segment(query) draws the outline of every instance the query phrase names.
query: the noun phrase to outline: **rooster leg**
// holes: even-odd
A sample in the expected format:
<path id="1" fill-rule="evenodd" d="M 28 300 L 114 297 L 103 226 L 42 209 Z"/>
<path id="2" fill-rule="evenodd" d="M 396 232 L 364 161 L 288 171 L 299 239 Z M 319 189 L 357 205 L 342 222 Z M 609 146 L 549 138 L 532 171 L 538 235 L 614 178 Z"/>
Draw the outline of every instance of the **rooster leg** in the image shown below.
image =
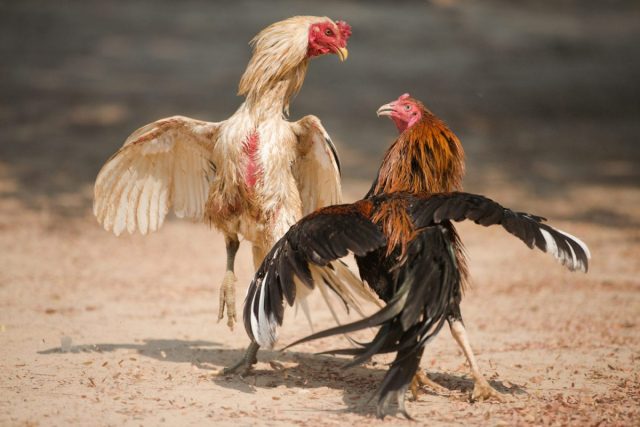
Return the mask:
<path id="1" fill-rule="evenodd" d="M 262 246 L 254 245 L 252 247 L 252 253 L 254 265 L 255 270 L 257 271 L 260 267 L 269 249 L 265 250 Z M 270 248 L 271 246 L 272 245 L 267 246 Z"/>
<path id="2" fill-rule="evenodd" d="M 499 401 L 503 400 L 502 396 L 489 384 L 480 371 L 468 339 L 465 328 L 460 318 L 450 318 L 449 323 L 451 332 L 454 338 L 463 351 L 469 363 L 474 381 L 474 387 L 471 398 L 474 401 L 481 401 L 491 399 L 495 399 Z"/>
<path id="3" fill-rule="evenodd" d="M 225 234 L 225 240 L 227 259 L 226 272 L 219 293 L 219 305 L 218 322 L 224 317 L 225 305 L 227 309 L 227 324 L 230 329 L 233 330 L 234 324 L 237 320 L 235 306 L 235 283 L 237 280 L 234 271 L 234 266 L 236 254 L 239 248 L 239 241 L 236 234 Z"/>
<path id="4" fill-rule="evenodd" d="M 246 376 L 250 371 L 253 365 L 257 363 L 257 353 L 260 346 L 256 343 L 252 341 L 245 353 L 242 359 L 232 366 L 227 368 L 223 368 L 222 375 L 227 375 L 232 374 L 237 372 L 242 376 Z"/>
<path id="5" fill-rule="evenodd" d="M 420 388 L 420 387 L 425 386 L 431 389 L 435 392 L 442 394 L 446 393 L 447 390 L 442 386 L 434 381 L 430 379 L 424 371 L 418 370 L 411 383 L 410 387 L 410 391 L 412 396 L 412 400 L 417 400 Z"/>

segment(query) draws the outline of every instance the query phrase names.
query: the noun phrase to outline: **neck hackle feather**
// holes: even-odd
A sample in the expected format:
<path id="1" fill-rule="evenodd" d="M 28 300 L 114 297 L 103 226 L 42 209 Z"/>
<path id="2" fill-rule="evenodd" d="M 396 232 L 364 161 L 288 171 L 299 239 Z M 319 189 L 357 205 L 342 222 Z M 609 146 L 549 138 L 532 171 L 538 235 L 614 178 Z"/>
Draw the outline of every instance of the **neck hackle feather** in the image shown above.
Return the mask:
<path id="1" fill-rule="evenodd" d="M 278 90 L 283 92 L 283 109 L 287 113 L 291 98 L 297 94 L 301 88 L 305 77 L 308 64 L 307 52 L 309 27 L 314 23 L 332 21 L 326 17 L 304 16 L 296 16 L 270 25 L 253 38 L 250 43 L 253 47 L 253 55 L 239 83 L 238 95 L 245 96 L 248 104 L 253 105 L 265 97 L 269 91 Z"/>
<path id="2" fill-rule="evenodd" d="M 419 193 L 431 193 L 461 191 L 464 172 L 464 151 L 459 140 L 443 121 L 436 117 L 417 100 L 413 100 L 422 109 L 422 117 L 418 122 L 401 133 L 385 154 L 381 167 L 367 197 L 398 192 Z M 408 243 L 415 237 L 416 231 L 407 215 L 406 206 L 398 206 L 391 204 L 375 214 L 372 220 L 382 226 L 388 239 L 387 255 L 391 254 L 396 247 L 400 247 L 399 260 L 404 259 Z M 461 243 L 457 250 L 464 278 L 466 270 Z M 455 230 L 452 231 L 456 240 Z"/>
<path id="3" fill-rule="evenodd" d="M 464 173 L 464 151 L 459 140 L 449 129 L 444 122 L 436 117 L 428 110 L 422 106 L 423 112 L 422 118 L 414 125 L 402 132 L 386 153 L 374 184 L 368 194 L 370 196 L 401 191 L 413 193 L 426 192 L 448 192 L 461 190 Z"/>

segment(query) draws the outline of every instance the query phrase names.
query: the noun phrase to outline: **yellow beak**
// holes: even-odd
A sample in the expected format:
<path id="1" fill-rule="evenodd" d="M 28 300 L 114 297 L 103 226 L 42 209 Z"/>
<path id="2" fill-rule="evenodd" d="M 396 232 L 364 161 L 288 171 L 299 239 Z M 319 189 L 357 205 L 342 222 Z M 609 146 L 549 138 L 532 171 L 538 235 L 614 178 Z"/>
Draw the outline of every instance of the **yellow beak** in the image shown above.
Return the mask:
<path id="1" fill-rule="evenodd" d="M 336 52 L 341 62 L 345 61 L 348 57 L 348 50 L 345 48 L 337 48 Z"/>
<path id="2" fill-rule="evenodd" d="M 378 117 L 383 116 L 391 116 L 392 114 L 395 110 L 395 104 L 396 103 L 392 102 L 382 106 L 378 109 L 376 113 Z"/>

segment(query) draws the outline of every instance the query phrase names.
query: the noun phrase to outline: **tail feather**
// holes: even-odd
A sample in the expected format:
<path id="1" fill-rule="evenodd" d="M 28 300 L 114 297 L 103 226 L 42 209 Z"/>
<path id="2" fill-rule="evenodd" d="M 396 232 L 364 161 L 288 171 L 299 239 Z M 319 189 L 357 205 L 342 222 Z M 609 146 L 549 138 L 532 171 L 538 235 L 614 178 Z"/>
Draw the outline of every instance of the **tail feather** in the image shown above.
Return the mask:
<path id="1" fill-rule="evenodd" d="M 417 370 L 426 343 L 438 334 L 444 324 L 452 303 L 457 303 L 456 295 L 459 295 L 461 279 L 456 260 L 455 241 L 453 231 L 443 226 L 434 226 L 421 230 L 408 246 L 406 260 L 397 270 L 395 287 L 397 291 L 387 305 L 367 318 L 316 333 L 295 342 L 285 348 L 308 341 L 338 334 L 344 334 L 372 327 L 379 327 L 377 334 L 370 342 L 360 344 L 359 348 L 333 350 L 325 353 L 343 354 L 355 356 L 346 367 L 364 363 L 374 355 L 396 351 L 397 355 L 375 396 L 378 402 L 378 414 L 381 418 L 388 413 L 388 408 L 393 399 L 397 400 L 399 411 L 409 418 L 404 405 L 404 394 Z"/>
<path id="2" fill-rule="evenodd" d="M 382 419 L 388 414 L 389 406 L 394 399 L 397 403 L 399 412 L 403 414 L 408 419 L 413 420 L 412 416 L 407 412 L 404 403 L 404 397 L 409 386 L 418 369 L 423 353 L 424 347 L 419 348 L 397 353 L 396 359 L 392 363 L 374 397 L 378 400 L 377 411 L 377 416 Z"/>
<path id="3" fill-rule="evenodd" d="M 379 304 L 371 289 L 361 281 L 342 263 L 338 259 L 352 252 L 356 254 L 365 253 L 386 243 L 385 237 L 377 226 L 360 213 L 355 205 L 340 205 L 320 210 L 306 217 L 291 228 L 273 247 L 264 259 L 248 289 L 243 316 L 245 328 L 251 339 L 263 347 L 270 348 L 276 343 L 278 326 L 282 325 L 284 313 L 284 301 L 291 305 L 317 287 L 335 320 L 339 324 L 338 316 L 330 297 L 331 292 L 336 295 L 347 309 L 353 309 L 364 317 L 361 304 L 364 300 Z"/>

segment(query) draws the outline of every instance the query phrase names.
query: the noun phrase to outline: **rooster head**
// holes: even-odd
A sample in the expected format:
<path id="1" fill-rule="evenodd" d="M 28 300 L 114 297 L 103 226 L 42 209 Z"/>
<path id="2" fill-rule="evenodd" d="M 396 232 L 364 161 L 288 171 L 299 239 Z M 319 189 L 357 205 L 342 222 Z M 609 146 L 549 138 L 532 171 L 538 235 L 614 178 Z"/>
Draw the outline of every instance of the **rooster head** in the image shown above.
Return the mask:
<path id="1" fill-rule="evenodd" d="M 419 101 L 413 98 L 407 93 L 405 93 L 396 100 L 382 106 L 377 111 L 377 116 L 388 116 L 393 120 L 400 133 L 411 127 L 421 120 L 426 110 L 423 104 Z"/>
<path id="2" fill-rule="evenodd" d="M 334 53 L 339 56 L 341 60 L 346 60 L 348 53 L 346 47 L 347 41 L 351 34 L 351 27 L 343 21 L 334 22 L 329 17 L 305 16 L 295 16 L 270 25 L 255 36 L 251 42 L 253 46 L 253 55 L 240 81 L 238 94 L 246 97 L 252 103 L 257 103 L 264 99 L 267 104 L 274 101 L 263 96 L 282 82 L 286 83 L 286 91 L 284 95 L 284 112 L 288 111 L 289 99 L 299 91 L 303 83 L 310 57 Z"/>
<path id="3" fill-rule="evenodd" d="M 327 54 L 330 52 L 337 54 L 342 62 L 348 58 L 348 51 L 346 47 L 348 39 L 352 33 L 351 28 L 345 21 L 338 21 L 334 22 L 330 20 L 320 22 L 313 23 L 309 26 L 307 57 L 313 57 Z"/>

